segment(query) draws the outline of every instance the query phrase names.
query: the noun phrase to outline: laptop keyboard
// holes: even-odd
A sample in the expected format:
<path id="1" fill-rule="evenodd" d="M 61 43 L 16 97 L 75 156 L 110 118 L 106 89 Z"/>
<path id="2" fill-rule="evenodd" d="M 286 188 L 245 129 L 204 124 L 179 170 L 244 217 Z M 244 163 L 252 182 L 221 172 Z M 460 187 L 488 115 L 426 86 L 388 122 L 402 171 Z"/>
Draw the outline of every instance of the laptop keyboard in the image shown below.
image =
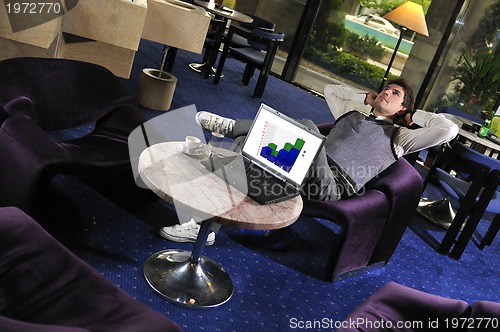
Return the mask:
<path id="1" fill-rule="evenodd" d="M 229 180 L 230 184 L 241 190 L 247 189 L 249 195 L 256 194 L 279 194 L 284 191 L 283 186 L 275 182 L 276 178 L 259 167 L 242 158 L 222 158 L 211 161 L 213 162 L 213 169 L 217 169 L 224 167 L 226 175 L 224 177 Z"/>
<path id="2" fill-rule="evenodd" d="M 256 166 L 250 162 L 244 162 L 244 166 L 246 173 L 247 177 L 248 189 L 249 194 L 262 194 L 267 195 L 278 196 L 283 195 L 284 192 L 291 192 L 295 191 L 295 187 L 283 181 L 281 182 L 275 177 L 264 170 Z"/>
<path id="3" fill-rule="evenodd" d="M 277 193 L 281 190 L 281 187 L 277 186 L 274 181 L 270 180 L 275 178 L 266 172 L 262 169 L 254 165 L 250 162 L 243 161 L 243 159 L 239 159 L 240 162 L 235 162 L 231 164 L 231 169 L 237 174 L 246 174 L 246 179 L 249 193 L 258 191 L 262 192 L 262 191 L 266 194 L 273 193 Z"/>

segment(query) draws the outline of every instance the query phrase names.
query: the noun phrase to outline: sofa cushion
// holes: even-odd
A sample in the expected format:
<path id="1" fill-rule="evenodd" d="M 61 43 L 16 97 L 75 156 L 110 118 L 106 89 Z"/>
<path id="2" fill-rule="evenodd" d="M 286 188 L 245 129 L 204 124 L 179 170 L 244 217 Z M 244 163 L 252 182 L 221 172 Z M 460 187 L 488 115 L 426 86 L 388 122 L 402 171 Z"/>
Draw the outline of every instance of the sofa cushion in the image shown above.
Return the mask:
<path id="1" fill-rule="evenodd" d="M 440 330 L 444 330 L 444 319 L 469 317 L 469 306 L 467 302 L 460 300 L 447 298 L 431 294 L 410 288 L 393 282 L 389 282 L 372 295 L 361 305 L 343 321 L 342 328 L 336 330 L 341 332 L 352 331 L 402 331 L 431 330 L 437 326 L 442 326 Z M 457 329 L 453 331 L 467 331 L 467 329 Z"/>
<path id="2" fill-rule="evenodd" d="M 60 130 L 74 127 L 95 121 L 121 105 L 133 104 L 134 100 L 133 94 L 120 82 L 118 78 L 107 69 L 98 65 L 74 60 L 26 57 L 7 59 L 0 61 L 0 69 L 2 76 L 0 83 L 0 105 L 4 105 L 21 97 L 29 99 L 32 106 L 21 109 L 18 104 L 14 105 L 16 110 L 30 117 L 44 130 Z"/>
<path id="3" fill-rule="evenodd" d="M 476 302 L 472 304 L 470 318 L 493 318 L 496 320 L 491 320 L 489 326 L 494 327 L 500 327 L 500 303 L 489 301 L 482 300 Z M 484 328 L 487 321 L 485 320 L 482 325 Z M 478 321 L 475 321 L 476 325 L 473 327 L 478 327 L 477 325 Z"/>
<path id="4" fill-rule="evenodd" d="M 0 126 L 9 115 L 5 109 L 1 104 L 0 107 Z"/>
<path id="5" fill-rule="evenodd" d="M 7 327 L 19 322 L 19 330 L 39 331 L 35 329 L 29 329 L 29 324 L 42 324 L 68 327 L 66 331 L 80 331 L 76 328 L 91 331 L 116 331 L 125 332 L 148 331 L 179 331 L 178 327 L 171 320 L 130 296 L 106 279 L 97 271 L 77 257 L 51 236 L 35 221 L 19 209 L 11 207 L 0 208 L 0 251 L 2 255 L 0 262 L 0 315 L 9 319 L 0 320 L 0 331 L 7 331 Z M 49 331 L 63 331 L 60 329 L 53 329 Z"/>

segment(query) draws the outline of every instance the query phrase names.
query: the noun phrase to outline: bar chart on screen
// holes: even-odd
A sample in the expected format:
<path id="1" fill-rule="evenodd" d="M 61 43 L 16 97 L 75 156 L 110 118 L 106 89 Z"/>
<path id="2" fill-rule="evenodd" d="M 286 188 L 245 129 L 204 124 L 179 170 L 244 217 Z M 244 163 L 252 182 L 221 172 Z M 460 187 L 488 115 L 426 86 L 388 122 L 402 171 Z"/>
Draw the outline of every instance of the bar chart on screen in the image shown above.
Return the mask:
<path id="1" fill-rule="evenodd" d="M 305 140 L 296 137 L 284 130 L 272 124 L 267 123 L 264 127 L 261 140 L 260 156 L 289 173 L 299 156 L 305 154 L 304 146 Z"/>

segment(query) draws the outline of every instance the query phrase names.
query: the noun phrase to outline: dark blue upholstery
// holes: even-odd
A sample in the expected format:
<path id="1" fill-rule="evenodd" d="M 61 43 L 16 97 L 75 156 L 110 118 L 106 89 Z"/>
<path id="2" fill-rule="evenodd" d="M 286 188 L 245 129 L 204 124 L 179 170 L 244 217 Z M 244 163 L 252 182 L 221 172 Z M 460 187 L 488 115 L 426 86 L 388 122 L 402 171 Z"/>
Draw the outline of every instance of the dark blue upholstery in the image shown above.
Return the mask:
<path id="1" fill-rule="evenodd" d="M 484 121 L 481 118 L 469 113 L 467 113 L 455 108 L 444 106 L 440 106 L 436 112 L 437 113 L 446 113 L 458 116 L 472 121 L 477 123 L 481 123 Z"/>
<path id="2" fill-rule="evenodd" d="M 439 252 L 447 254 L 452 258 L 459 259 L 477 226 L 486 211 L 497 215 L 494 219 L 485 237 L 478 246 L 482 250 L 485 245 L 489 245 L 498 231 L 500 220 L 500 194 L 498 190 L 500 183 L 500 161 L 480 153 L 457 141 L 452 146 L 446 145 L 434 164 L 431 168 L 425 181 L 425 186 L 428 182 L 433 181 L 438 184 L 452 197 L 458 200 L 460 206 L 438 249 Z M 467 224 L 463 229 L 456 243 L 455 241 L 466 220 Z M 450 171 L 455 171 L 457 176 L 450 175 Z M 454 243 L 453 249 L 449 252 Z"/>
<path id="3" fill-rule="evenodd" d="M 492 170 L 497 169 L 495 170 L 500 170 L 500 160 L 490 157 L 473 149 L 470 147 L 460 142 L 453 143 L 453 149 L 466 158 L 488 166 Z"/>
<path id="4" fill-rule="evenodd" d="M 247 13 L 246 15 L 251 17 L 254 20 L 250 23 L 240 22 L 238 24 L 245 29 L 249 31 L 256 29 L 260 29 L 272 32 L 275 30 L 275 24 L 260 17 Z M 250 45 L 247 38 L 241 35 L 233 34 L 231 41 L 231 47 L 250 47 Z M 227 40 L 227 32 L 224 36 L 224 40 Z"/>
<path id="5" fill-rule="evenodd" d="M 240 22 L 239 25 L 249 30 L 258 29 L 260 29 L 268 31 L 274 31 L 276 26 L 275 23 L 269 21 L 255 15 L 248 13 L 245 14 L 250 17 L 254 20 L 250 23 Z"/>

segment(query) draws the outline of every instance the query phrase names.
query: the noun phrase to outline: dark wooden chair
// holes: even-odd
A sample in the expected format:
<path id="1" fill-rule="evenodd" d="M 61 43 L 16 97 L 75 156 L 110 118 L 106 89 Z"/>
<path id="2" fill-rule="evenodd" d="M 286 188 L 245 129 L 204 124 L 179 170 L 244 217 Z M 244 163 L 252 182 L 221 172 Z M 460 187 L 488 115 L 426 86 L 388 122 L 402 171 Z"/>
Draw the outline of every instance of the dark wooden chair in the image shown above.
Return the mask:
<path id="1" fill-rule="evenodd" d="M 245 14 L 254 20 L 250 23 L 241 22 L 235 23 L 240 27 L 247 30 L 249 32 L 254 29 L 261 29 L 270 32 L 274 32 L 276 27 L 274 23 L 264 19 L 255 15 L 249 14 Z M 230 41 L 231 47 L 250 47 L 248 40 L 245 36 L 238 34 L 233 34 L 233 35 Z M 223 41 L 228 41 L 228 33 L 223 34 Z"/>
<path id="2" fill-rule="evenodd" d="M 458 202 L 457 211 L 442 241 L 436 250 L 441 253 L 446 254 L 455 259 L 460 258 L 483 216 L 485 212 L 494 213 L 495 217 L 485 235 L 477 246 L 481 249 L 490 244 L 498 232 L 500 224 L 500 195 L 499 191 L 500 179 L 500 161 L 480 153 L 457 141 L 451 145 L 447 144 L 442 147 L 442 151 L 429 171 L 424 183 L 424 187 L 429 183 L 433 183 L 442 188 L 447 194 Z"/>
<path id="3" fill-rule="evenodd" d="M 225 45 L 219 61 L 214 79 L 214 84 L 218 84 L 221 77 L 225 62 L 227 57 L 230 56 L 246 64 L 242 80 L 244 85 L 248 85 L 256 69 L 260 69 L 260 74 L 254 90 L 253 97 L 258 98 L 262 97 L 271 69 L 275 56 L 280 44 L 284 41 L 284 34 L 280 33 L 272 32 L 257 28 L 249 31 L 235 25 L 231 25 L 229 29 Z M 234 35 L 240 35 L 247 39 L 250 47 L 235 47 L 230 45 Z"/>

